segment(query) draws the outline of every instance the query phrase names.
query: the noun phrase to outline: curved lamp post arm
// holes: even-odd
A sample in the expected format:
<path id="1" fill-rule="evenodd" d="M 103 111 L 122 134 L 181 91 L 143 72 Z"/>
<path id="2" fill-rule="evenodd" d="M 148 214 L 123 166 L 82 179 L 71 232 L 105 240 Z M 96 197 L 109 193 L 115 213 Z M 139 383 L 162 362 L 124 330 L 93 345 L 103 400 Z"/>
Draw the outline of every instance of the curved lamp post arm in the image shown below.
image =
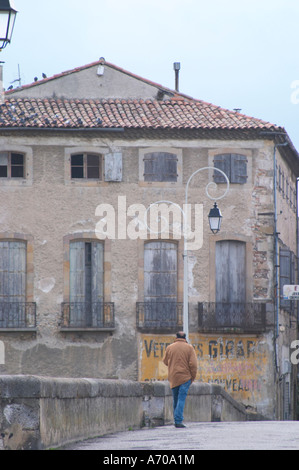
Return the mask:
<path id="1" fill-rule="evenodd" d="M 230 186 L 229 180 L 226 174 L 221 170 L 215 167 L 204 167 L 195 171 L 189 178 L 186 185 L 185 196 L 185 202 L 187 205 L 188 201 L 188 192 L 190 183 L 194 176 L 200 172 L 204 170 L 215 170 L 221 173 L 224 177 L 226 181 L 227 186 L 225 191 L 223 195 L 216 197 L 212 196 L 209 192 L 209 188 L 211 187 L 215 188 L 217 187 L 217 183 L 213 182 L 209 182 L 206 187 L 206 193 L 209 199 L 216 200 L 214 201 L 219 200 L 226 196 L 229 190 L 229 184 Z"/>

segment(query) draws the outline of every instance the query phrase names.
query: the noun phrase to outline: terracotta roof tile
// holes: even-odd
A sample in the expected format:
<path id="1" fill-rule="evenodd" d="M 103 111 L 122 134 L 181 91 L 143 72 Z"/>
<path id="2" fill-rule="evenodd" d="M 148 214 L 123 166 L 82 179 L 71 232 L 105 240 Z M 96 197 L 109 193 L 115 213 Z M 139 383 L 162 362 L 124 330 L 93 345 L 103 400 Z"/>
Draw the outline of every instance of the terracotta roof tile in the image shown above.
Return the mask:
<path id="1" fill-rule="evenodd" d="M 275 130 L 280 128 L 273 124 L 213 105 L 202 101 L 190 99 L 171 99 L 163 101 L 155 100 L 130 99 L 126 100 L 118 99 L 85 100 L 67 99 L 8 98 L 0 107 L 0 129 L 10 127 L 21 128 L 105 128 L 146 129 L 223 129 L 239 130 L 262 129 Z"/>

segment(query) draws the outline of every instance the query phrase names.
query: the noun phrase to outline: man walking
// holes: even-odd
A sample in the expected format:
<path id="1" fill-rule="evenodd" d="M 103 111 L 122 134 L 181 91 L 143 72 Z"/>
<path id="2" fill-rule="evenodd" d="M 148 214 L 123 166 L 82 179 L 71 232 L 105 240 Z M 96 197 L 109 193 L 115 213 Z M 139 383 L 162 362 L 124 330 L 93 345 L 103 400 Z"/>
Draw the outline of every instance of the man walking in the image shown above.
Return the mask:
<path id="1" fill-rule="evenodd" d="M 195 379 L 197 371 L 197 358 L 193 346 L 189 344 L 186 339 L 186 335 L 183 331 L 176 334 L 176 338 L 174 342 L 166 348 L 166 352 L 163 361 L 168 368 L 168 379 L 172 390 L 175 427 L 180 428 L 184 428 L 185 426 L 182 422 L 185 403 L 189 388 L 191 384 Z"/>

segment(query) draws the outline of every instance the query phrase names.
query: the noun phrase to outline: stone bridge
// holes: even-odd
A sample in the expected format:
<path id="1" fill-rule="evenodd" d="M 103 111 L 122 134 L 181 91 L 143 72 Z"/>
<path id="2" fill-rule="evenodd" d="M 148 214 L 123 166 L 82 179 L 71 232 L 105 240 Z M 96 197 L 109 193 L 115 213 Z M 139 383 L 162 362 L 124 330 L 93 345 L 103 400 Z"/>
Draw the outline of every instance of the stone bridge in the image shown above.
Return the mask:
<path id="1" fill-rule="evenodd" d="M 150 428 L 172 423 L 172 397 L 168 382 L 137 382 L 121 380 L 107 380 L 88 378 L 60 378 L 18 375 L 2 375 L 0 379 L 0 448 L 6 450 L 33 450 L 54 448 L 89 438 L 132 429 Z M 249 412 L 226 393 L 221 386 L 198 383 L 193 383 L 190 389 L 185 408 L 185 420 L 191 422 L 199 422 L 250 421 L 262 418 Z"/>

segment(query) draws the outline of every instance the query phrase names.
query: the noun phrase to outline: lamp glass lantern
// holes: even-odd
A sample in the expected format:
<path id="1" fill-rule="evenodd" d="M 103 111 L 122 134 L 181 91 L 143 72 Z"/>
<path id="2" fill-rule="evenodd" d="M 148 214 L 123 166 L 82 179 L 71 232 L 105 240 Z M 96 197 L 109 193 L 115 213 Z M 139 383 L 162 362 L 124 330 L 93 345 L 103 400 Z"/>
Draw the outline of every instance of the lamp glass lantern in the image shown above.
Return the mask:
<path id="1" fill-rule="evenodd" d="M 210 211 L 208 216 L 209 220 L 210 228 L 213 233 L 216 234 L 220 231 L 221 223 L 222 219 L 222 215 L 218 207 L 216 202 L 215 201 L 214 206 Z"/>
<path id="2" fill-rule="evenodd" d="M 10 44 L 14 26 L 17 12 L 14 7 L 13 0 L 0 0 L 0 50 L 4 49 L 9 42 Z"/>

